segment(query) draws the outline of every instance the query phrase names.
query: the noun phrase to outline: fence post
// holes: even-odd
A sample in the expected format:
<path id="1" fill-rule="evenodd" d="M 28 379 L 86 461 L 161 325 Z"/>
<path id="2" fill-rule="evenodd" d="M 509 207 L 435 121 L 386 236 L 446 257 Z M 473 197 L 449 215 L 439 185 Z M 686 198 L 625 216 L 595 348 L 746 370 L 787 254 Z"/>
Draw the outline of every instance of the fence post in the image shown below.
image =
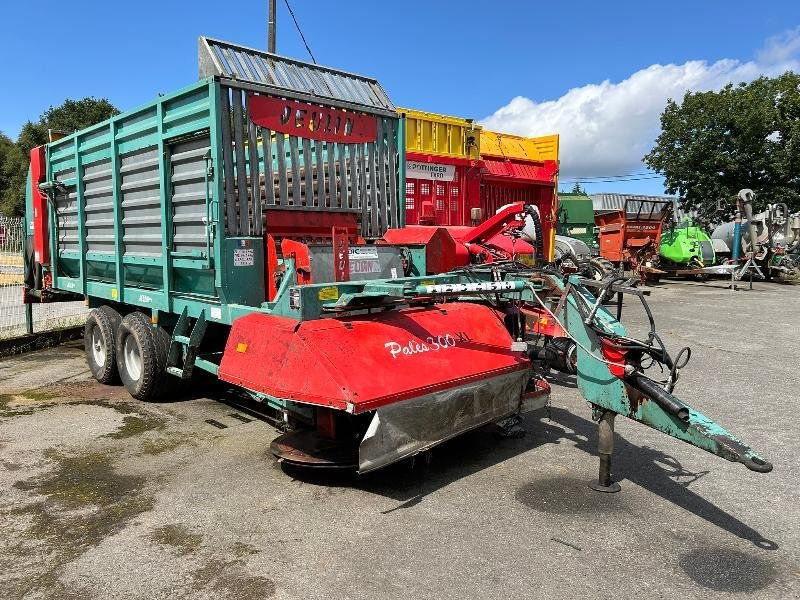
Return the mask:
<path id="1" fill-rule="evenodd" d="M 25 305 L 25 326 L 27 334 L 33 334 L 33 310 L 32 312 L 33 305 L 29 303 Z"/>

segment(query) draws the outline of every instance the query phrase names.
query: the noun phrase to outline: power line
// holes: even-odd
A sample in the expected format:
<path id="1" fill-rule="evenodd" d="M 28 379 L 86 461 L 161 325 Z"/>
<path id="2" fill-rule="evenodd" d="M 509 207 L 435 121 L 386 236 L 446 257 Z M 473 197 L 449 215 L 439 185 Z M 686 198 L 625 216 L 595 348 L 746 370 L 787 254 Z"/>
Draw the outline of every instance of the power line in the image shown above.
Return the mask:
<path id="1" fill-rule="evenodd" d="M 288 0 L 284 0 L 287 8 L 293 20 L 297 30 L 307 51 L 309 54 L 314 64 L 317 64 L 314 56 L 306 40 L 297 20 Z"/>
<path id="2" fill-rule="evenodd" d="M 663 177 L 660 175 L 648 175 L 650 176 L 632 177 L 627 177 L 623 176 L 615 177 L 611 177 L 603 179 L 572 178 L 559 178 L 559 182 L 599 183 L 609 183 L 633 181 L 637 181 L 659 179 Z"/>
<path id="3" fill-rule="evenodd" d="M 594 180 L 613 180 L 620 179 L 643 178 L 654 178 L 661 177 L 660 174 L 653 172 L 644 172 L 640 173 L 636 173 L 620 175 L 611 175 L 589 176 L 582 177 L 578 176 L 570 177 L 564 177 L 563 180 L 585 181 L 590 182 Z"/>
<path id="4" fill-rule="evenodd" d="M 632 177 L 649 176 L 660 176 L 656 173 L 651 171 L 649 172 L 636 173 L 621 175 L 610 175 L 594 176 L 590 176 L 580 177 L 580 179 L 590 180 L 593 179 L 601 179 L 624 178 Z"/>

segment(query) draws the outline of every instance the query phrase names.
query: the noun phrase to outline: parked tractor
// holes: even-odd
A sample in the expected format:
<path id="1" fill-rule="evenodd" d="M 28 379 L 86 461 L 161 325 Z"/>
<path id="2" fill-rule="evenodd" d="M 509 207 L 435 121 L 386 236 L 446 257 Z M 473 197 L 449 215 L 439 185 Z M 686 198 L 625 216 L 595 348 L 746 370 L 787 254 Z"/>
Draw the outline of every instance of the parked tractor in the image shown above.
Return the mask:
<path id="1" fill-rule="evenodd" d="M 27 302 L 83 298 L 92 309 L 85 327 L 85 352 L 90 372 L 101 384 L 121 384 L 141 402 L 173 399 L 175 386 L 203 370 L 259 403 L 284 431 L 270 446 L 276 460 L 301 467 L 351 469 L 363 474 L 424 452 L 457 435 L 492 422 L 512 432 L 523 412 L 543 407 L 552 391 L 544 376 L 550 368 L 573 374 L 599 425 L 599 478 L 591 486 L 606 493 L 620 489 L 611 477 L 614 418 L 620 414 L 760 473 L 773 467 L 753 449 L 673 395 L 680 371 L 689 360 L 688 348 L 671 354 L 658 337 L 643 291 L 614 275 L 595 281 L 556 271 L 541 261 L 543 238 L 536 208 L 522 201 L 492 220 L 466 232 L 404 228 L 404 123 L 377 80 L 207 38 L 199 39 L 201 81 L 32 151 L 27 194 L 33 228 L 34 281 L 26 290 Z M 612 295 L 638 296 L 651 320 L 647 340 L 631 338 L 621 323 L 621 298 L 614 317 L 602 304 Z M 527 243 L 532 265 L 515 259 Z"/>

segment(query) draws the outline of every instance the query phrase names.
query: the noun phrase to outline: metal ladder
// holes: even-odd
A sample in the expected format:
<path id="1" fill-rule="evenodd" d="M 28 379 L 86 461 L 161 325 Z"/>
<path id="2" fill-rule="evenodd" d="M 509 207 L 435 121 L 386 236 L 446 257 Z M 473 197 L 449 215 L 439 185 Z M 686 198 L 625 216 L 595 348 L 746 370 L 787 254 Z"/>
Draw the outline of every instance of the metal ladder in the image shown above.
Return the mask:
<path id="1" fill-rule="evenodd" d="M 210 370 L 216 374 L 217 365 L 209 361 L 198 358 L 198 351 L 207 327 L 207 322 L 205 316 L 205 310 L 202 310 L 192 326 L 185 307 L 174 328 L 167 359 L 167 372 L 184 380 L 190 379 L 195 365 L 199 366 L 205 370 Z"/>

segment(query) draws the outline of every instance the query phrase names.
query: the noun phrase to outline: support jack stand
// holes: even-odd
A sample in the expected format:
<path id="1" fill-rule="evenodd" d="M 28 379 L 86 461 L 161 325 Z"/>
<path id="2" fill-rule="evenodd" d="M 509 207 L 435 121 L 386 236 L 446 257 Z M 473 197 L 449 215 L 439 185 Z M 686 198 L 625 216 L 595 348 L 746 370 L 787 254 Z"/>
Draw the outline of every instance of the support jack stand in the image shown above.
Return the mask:
<path id="1" fill-rule="evenodd" d="M 751 254 L 748 259 L 740 269 L 731 272 L 731 283 L 729 288 L 735 291 L 740 289 L 735 282 L 742 281 L 745 276 L 749 276 L 749 289 L 752 290 L 753 278 L 754 272 L 760 280 L 766 279 L 765 278 L 760 268 L 756 262 L 755 257 Z"/>
<path id="2" fill-rule="evenodd" d="M 587 486 L 596 491 L 606 493 L 615 493 L 621 490 L 620 484 L 611 480 L 611 461 L 613 453 L 614 439 L 614 425 L 615 413 L 607 410 L 602 412 L 598 425 L 599 476 L 597 481 L 590 481 Z"/>

